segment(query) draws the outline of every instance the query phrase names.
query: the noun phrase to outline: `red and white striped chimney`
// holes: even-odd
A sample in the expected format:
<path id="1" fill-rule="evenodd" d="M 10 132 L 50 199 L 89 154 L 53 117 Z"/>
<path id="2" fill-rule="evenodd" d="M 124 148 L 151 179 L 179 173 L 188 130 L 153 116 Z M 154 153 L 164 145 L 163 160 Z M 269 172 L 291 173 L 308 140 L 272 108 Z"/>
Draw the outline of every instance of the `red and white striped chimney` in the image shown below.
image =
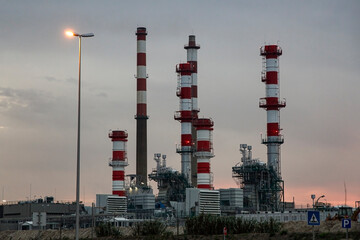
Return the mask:
<path id="1" fill-rule="evenodd" d="M 137 76 L 136 74 L 137 82 L 137 112 L 136 116 L 139 117 L 137 116 L 147 117 L 146 95 L 146 80 L 147 76 L 146 71 L 146 37 L 147 33 L 146 28 L 142 27 L 138 27 L 136 32 L 137 38 Z"/>
<path id="2" fill-rule="evenodd" d="M 148 120 L 147 111 L 146 82 L 147 77 L 146 68 L 146 40 L 147 32 L 145 27 L 138 27 L 136 32 L 137 40 L 137 73 L 136 77 L 137 81 L 137 110 L 135 118 L 137 123 L 137 127 L 136 130 L 137 134 L 136 141 L 136 166 L 137 184 L 147 185 L 147 118 Z"/>
<path id="3" fill-rule="evenodd" d="M 179 90 L 177 94 L 180 98 L 180 111 L 175 112 L 174 119 L 180 121 L 181 125 L 181 147 L 177 149 L 177 152 L 181 154 L 181 171 L 185 176 L 189 184 L 191 184 L 191 165 L 192 143 L 192 135 L 191 131 L 192 127 L 192 112 L 191 89 L 191 79 L 192 67 L 190 63 L 183 63 L 176 66 L 176 72 L 180 75 Z"/>
<path id="4" fill-rule="evenodd" d="M 200 46 L 196 44 L 195 35 L 190 35 L 188 45 L 183 46 L 187 51 L 187 62 L 191 64 L 192 66 L 192 70 L 191 79 L 192 77 L 191 92 L 192 104 L 193 118 L 196 119 L 199 111 L 198 102 L 198 98 L 197 100 L 198 94 L 198 89 L 197 91 L 198 86 L 197 77 L 197 50 L 200 49 Z"/>
<path id="5" fill-rule="evenodd" d="M 120 196 L 126 196 L 124 181 L 125 173 L 125 168 L 128 164 L 127 157 L 127 150 L 126 146 L 128 134 L 126 131 L 118 130 L 114 130 L 109 133 L 109 137 L 113 143 L 113 147 L 112 158 L 109 162 L 109 166 L 113 167 L 112 182 L 112 194 Z"/>
<path id="6" fill-rule="evenodd" d="M 281 178 L 280 146 L 284 141 L 283 137 L 280 133 L 280 114 L 279 110 L 286 106 L 285 99 L 280 100 L 279 79 L 278 75 L 279 73 L 279 64 L 278 57 L 282 54 L 282 50 L 279 46 L 275 45 L 267 45 L 260 48 L 260 55 L 263 56 L 263 63 L 262 82 L 265 82 L 266 86 L 266 97 L 260 99 L 259 106 L 260 108 L 264 108 L 267 112 L 267 132 L 266 137 L 262 139 L 262 143 L 267 146 L 268 166 L 274 170 L 279 178 Z"/>
<path id="7" fill-rule="evenodd" d="M 191 88 L 192 110 L 192 116 L 193 120 L 197 119 L 199 110 L 198 103 L 198 91 L 197 68 L 197 52 L 199 48 L 200 50 L 200 46 L 196 44 L 195 35 L 189 35 L 189 39 L 188 44 L 183 47 L 187 50 L 187 62 L 191 64 L 192 68 L 191 79 L 192 79 Z M 193 153 L 191 159 L 191 178 L 192 184 L 195 188 L 197 185 L 197 161 L 196 157 Z M 192 139 L 195 140 L 196 138 L 196 131 L 194 126 L 192 124 Z M 196 143 L 193 143 L 193 144 L 196 149 Z"/>
<path id="8" fill-rule="evenodd" d="M 208 118 L 197 118 L 193 123 L 196 128 L 197 132 L 197 148 L 195 154 L 197 157 L 197 187 L 201 189 L 207 189 L 212 190 L 213 188 L 212 183 L 212 179 L 210 167 L 210 159 L 214 157 L 212 145 L 212 133 L 214 124 L 212 120 Z"/>

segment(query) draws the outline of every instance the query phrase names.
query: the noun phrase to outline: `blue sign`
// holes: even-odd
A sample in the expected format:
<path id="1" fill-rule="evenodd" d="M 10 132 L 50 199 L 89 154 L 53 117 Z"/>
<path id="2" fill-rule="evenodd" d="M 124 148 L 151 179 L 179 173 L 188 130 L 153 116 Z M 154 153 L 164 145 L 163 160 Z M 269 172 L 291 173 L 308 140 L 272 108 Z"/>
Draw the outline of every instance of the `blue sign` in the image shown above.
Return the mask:
<path id="1" fill-rule="evenodd" d="M 351 219 L 342 219 L 342 228 L 351 228 Z"/>
<path id="2" fill-rule="evenodd" d="M 320 225 L 320 212 L 318 211 L 308 211 L 308 225 Z"/>

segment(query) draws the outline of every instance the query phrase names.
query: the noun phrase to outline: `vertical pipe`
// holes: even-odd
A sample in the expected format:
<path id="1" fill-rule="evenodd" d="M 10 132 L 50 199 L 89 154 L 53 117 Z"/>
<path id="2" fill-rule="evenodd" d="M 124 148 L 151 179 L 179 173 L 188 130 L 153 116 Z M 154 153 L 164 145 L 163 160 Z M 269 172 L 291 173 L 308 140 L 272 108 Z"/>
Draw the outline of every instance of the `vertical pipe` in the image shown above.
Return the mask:
<path id="1" fill-rule="evenodd" d="M 138 27 L 136 32 L 137 40 L 137 73 L 136 77 L 137 81 L 137 112 L 135 117 L 137 124 L 136 133 L 137 131 L 136 146 L 136 165 L 137 185 L 147 186 L 147 118 L 148 120 L 147 112 L 146 89 L 146 81 L 147 77 L 146 70 L 146 40 L 147 32 L 145 27 Z"/>
<path id="2" fill-rule="evenodd" d="M 80 195 L 79 197 L 80 191 L 80 131 L 81 101 L 81 40 L 82 36 L 79 36 L 79 52 L 78 81 L 78 112 L 77 141 L 77 164 L 76 185 L 76 232 L 75 230 L 76 240 L 80 239 L 79 238 L 79 224 L 80 226 L 79 216 L 80 212 L 79 208 Z"/>
<path id="3" fill-rule="evenodd" d="M 112 141 L 113 145 L 112 158 L 108 165 L 113 168 L 112 179 L 112 194 L 120 196 L 126 196 L 125 186 L 124 182 L 125 178 L 125 168 L 128 164 L 127 159 L 127 150 L 126 146 L 127 140 L 128 135 L 126 131 L 118 130 L 109 132 L 109 137 Z"/>
<path id="4" fill-rule="evenodd" d="M 187 62 L 191 64 L 192 66 L 191 81 L 192 79 L 191 88 L 192 111 L 192 113 L 193 121 L 197 119 L 199 110 L 198 105 L 198 95 L 197 72 L 197 50 L 200 49 L 200 46 L 196 44 L 196 42 L 195 35 L 190 35 L 189 38 L 188 44 L 183 47 L 187 50 Z M 193 187 L 197 187 L 197 159 L 195 155 L 196 154 L 192 154 L 191 159 L 191 180 Z M 192 129 L 192 139 L 195 140 L 196 138 L 196 130 L 192 123 L 191 131 Z M 196 142 L 193 143 L 193 148 L 196 149 Z"/>
<path id="5" fill-rule="evenodd" d="M 259 107 L 264 108 L 267 112 L 267 133 L 264 139 L 261 142 L 267 146 L 267 163 L 270 170 L 273 170 L 276 176 L 271 178 L 271 192 L 273 200 L 273 209 L 278 210 L 280 206 L 280 203 L 284 196 L 284 188 L 281 176 L 281 168 L 280 147 L 284 141 L 282 136 L 280 133 L 280 109 L 286 106 L 285 100 L 280 100 L 279 80 L 278 76 L 279 72 L 279 68 L 278 57 L 282 55 L 282 49 L 276 45 L 267 45 L 260 48 L 260 55 L 263 56 L 263 65 L 262 80 L 266 85 L 266 97 L 261 99 L 260 98 Z"/>
<path id="6" fill-rule="evenodd" d="M 268 162 L 268 166 L 273 169 L 276 173 L 278 177 L 281 177 L 280 156 L 280 146 L 283 142 L 282 134 L 281 136 L 280 131 L 280 115 L 279 110 L 287 105 L 284 100 L 279 100 L 280 95 L 279 86 L 278 73 L 279 71 L 278 56 L 282 55 L 282 49 L 276 45 L 267 45 L 261 48 L 260 55 L 264 57 L 264 71 L 263 75 L 262 80 L 266 85 L 266 97 L 261 99 L 259 106 L 267 111 L 267 136 L 262 140 L 263 144 L 267 145 Z"/>
<path id="7" fill-rule="evenodd" d="M 214 156 L 212 152 L 212 133 L 214 124 L 212 120 L 207 118 L 199 118 L 193 122 L 193 123 L 197 131 L 197 148 L 195 154 L 197 158 L 197 187 L 200 189 L 206 189 L 211 190 L 213 189 L 211 176 L 210 163 L 210 159 Z"/>
<path id="8" fill-rule="evenodd" d="M 178 95 L 180 98 L 180 110 L 175 113 L 174 119 L 180 121 L 181 125 L 181 147 L 176 151 L 181 154 L 181 171 L 184 175 L 190 185 L 191 183 L 191 165 L 192 143 L 192 136 L 191 132 L 192 122 L 192 115 L 191 92 L 191 70 L 192 72 L 191 64 L 187 63 L 182 63 L 177 66 L 176 71 L 180 76 L 180 83 Z"/>

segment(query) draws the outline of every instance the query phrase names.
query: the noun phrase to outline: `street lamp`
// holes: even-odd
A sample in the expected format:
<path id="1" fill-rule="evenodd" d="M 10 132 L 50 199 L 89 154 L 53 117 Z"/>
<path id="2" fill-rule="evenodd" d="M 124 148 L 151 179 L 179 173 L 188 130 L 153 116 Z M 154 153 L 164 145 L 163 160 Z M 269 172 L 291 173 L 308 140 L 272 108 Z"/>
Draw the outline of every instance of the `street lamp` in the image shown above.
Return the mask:
<path id="1" fill-rule="evenodd" d="M 312 194 L 311 197 L 313 201 L 313 209 L 314 211 L 314 206 L 315 206 L 314 202 L 315 196 L 316 198 L 315 194 Z"/>
<path id="2" fill-rule="evenodd" d="M 326 195 L 321 195 L 323 196 L 318 197 L 315 203 L 316 208 L 318 203 L 318 202 L 320 198 L 324 198 L 325 196 Z"/>
<path id="3" fill-rule="evenodd" d="M 77 162 L 76 183 L 76 240 L 80 239 L 79 238 L 79 217 L 80 213 L 79 208 L 80 210 L 79 203 L 80 179 L 80 121 L 81 99 L 81 39 L 84 37 L 94 37 L 93 33 L 80 34 L 70 31 L 66 31 L 66 35 L 70 36 L 74 36 L 79 38 L 79 60 L 78 81 L 78 111 L 77 142 Z"/>

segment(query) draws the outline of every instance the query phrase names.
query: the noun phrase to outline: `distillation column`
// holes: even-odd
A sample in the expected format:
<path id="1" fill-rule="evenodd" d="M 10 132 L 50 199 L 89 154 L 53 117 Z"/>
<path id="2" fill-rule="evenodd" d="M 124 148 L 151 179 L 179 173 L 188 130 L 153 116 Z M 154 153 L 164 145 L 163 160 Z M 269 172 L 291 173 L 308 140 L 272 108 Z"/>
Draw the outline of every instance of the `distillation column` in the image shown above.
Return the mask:
<path id="1" fill-rule="evenodd" d="M 126 131 L 114 130 L 109 133 L 109 137 L 112 141 L 113 145 L 112 157 L 109 162 L 109 166 L 113 167 L 112 180 L 112 194 L 120 196 L 126 196 L 124 181 L 125 173 L 125 168 L 128 164 L 127 157 L 127 150 L 126 146 L 128 134 Z"/>
<path id="2" fill-rule="evenodd" d="M 212 133 L 214 124 L 212 120 L 208 118 L 199 118 L 193 122 L 194 126 L 197 131 L 197 146 L 195 154 L 197 158 L 197 188 L 204 189 L 213 190 L 211 173 L 210 166 L 210 159 L 214 157 L 213 153 L 212 142 Z"/>
<path id="3" fill-rule="evenodd" d="M 196 44 L 195 35 L 189 35 L 189 39 L 188 44 L 183 47 L 187 50 L 187 62 L 191 64 L 192 66 L 192 72 L 191 77 L 192 81 L 191 88 L 192 110 L 192 114 L 193 121 L 197 119 L 199 110 L 198 105 L 198 95 L 197 68 L 197 52 L 199 48 L 200 50 L 200 46 Z M 192 185 L 195 187 L 197 184 L 197 159 L 195 155 L 193 154 L 191 158 L 191 177 Z M 192 123 L 192 139 L 195 140 L 196 138 L 196 130 Z M 194 144 L 194 148 L 196 148 L 196 143 L 192 143 Z"/>
<path id="4" fill-rule="evenodd" d="M 279 81 L 279 66 L 278 57 L 282 54 L 282 50 L 279 46 L 275 45 L 267 45 L 260 48 L 260 55 L 263 56 L 263 63 L 262 82 L 265 82 L 266 86 L 266 97 L 260 99 L 259 106 L 260 108 L 264 108 L 267 112 L 267 132 L 266 137 L 262 139 L 262 143 L 267 146 L 267 154 L 268 158 L 267 163 L 270 169 L 273 169 L 276 174 L 278 179 L 281 179 L 280 145 L 284 142 L 283 136 L 280 133 L 280 114 L 279 110 L 286 106 L 285 99 L 280 100 Z"/>
<path id="5" fill-rule="evenodd" d="M 192 125 L 192 112 L 191 89 L 191 75 L 192 71 L 191 64 L 187 63 L 177 64 L 176 71 L 180 76 L 180 80 L 177 94 L 180 98 L 180 111 L 175 112 L 174 119 L 179 121 L 181 124 L 181 147 L 177 148 L 177 152 L 181 154 L 181 172 L 185 177 L 191 186 L 191 166 L 192 144 L 192 135 L 191 131 Z"/>
<path id="6" fill-rule="evenodd" d="M 146 84 L 147 75 L 146 70 L 146 39 L 147 33 L 146 28 L 142 27 L 138 27 L 136 32 L 137 40 L 137 73 L 136 77 L 137 81 L 137 112 L 135 116 L 136 122 L 137 123 L 136 132 L 137 136 L 136 141 L 136 166 L 137 184 L 142 185 L 147 185 L 147 123 L 148 115 L 147 117 Z"/>

